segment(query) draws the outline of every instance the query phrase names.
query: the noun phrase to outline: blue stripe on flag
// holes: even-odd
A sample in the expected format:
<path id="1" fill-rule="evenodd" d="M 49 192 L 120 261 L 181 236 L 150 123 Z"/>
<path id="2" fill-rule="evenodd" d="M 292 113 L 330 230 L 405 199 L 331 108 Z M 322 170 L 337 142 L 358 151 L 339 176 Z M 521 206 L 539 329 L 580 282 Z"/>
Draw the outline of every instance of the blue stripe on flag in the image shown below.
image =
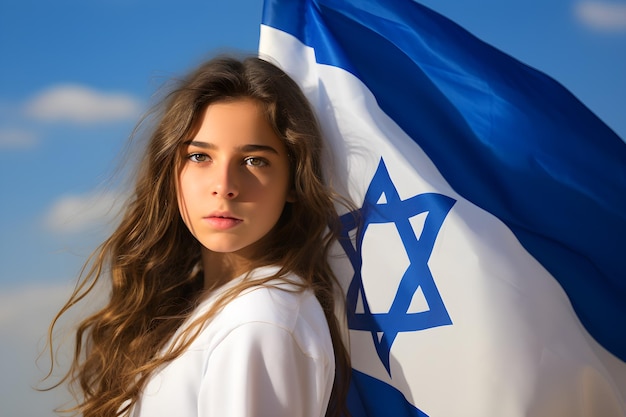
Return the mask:
<path id="1" fill-rule="evenodd" d="M 274 0 L 266 2 L 263 23 L 291 34 L 315 49 L 317 63 L 341 67 L 357 76 L 374 94 L 381 108 L 425 151 L 445 178 L 460 195 L 499 218 L 510 228 L 526 250 L 556 278 L 567 293 L 580 320 L 597 341 L 622 360 L 626 360 L 626 338 L 622 329 L 626 318 L 626 145 L 618 136 L 556 81 L 482 42 L 449 20 L 412 1 L 334 0 L 289 1 Z"/>
<path id="2" fill-rule="evenodd" d="M 393 387 L 367 375 L 359 371 L 353 370 L 352 375 L 352 382 L 348 396 L 348 401 L 351 406 L 350 412 L 352 417 L 384 416 L 405 417 L 428 417 L 425 413 L 414 407 L 409 403 L 401 392 Z"/>

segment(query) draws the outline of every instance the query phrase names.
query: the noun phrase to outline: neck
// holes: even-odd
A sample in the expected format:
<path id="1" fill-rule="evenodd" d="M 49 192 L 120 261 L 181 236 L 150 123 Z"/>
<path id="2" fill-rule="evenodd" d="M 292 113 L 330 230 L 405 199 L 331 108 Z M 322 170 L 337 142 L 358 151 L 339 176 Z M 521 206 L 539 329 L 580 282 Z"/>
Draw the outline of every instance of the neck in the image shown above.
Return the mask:
<path id="1" fill-rule="evenodd" d="M 223 253 L 213 252 L 204 248 L 202 250 L 202 260 L 204 272 L 204 289 L 210 290 L 216 288 L 249 271 L 252 267 L 251 261 L 245 256 L 235 253 Z"/>

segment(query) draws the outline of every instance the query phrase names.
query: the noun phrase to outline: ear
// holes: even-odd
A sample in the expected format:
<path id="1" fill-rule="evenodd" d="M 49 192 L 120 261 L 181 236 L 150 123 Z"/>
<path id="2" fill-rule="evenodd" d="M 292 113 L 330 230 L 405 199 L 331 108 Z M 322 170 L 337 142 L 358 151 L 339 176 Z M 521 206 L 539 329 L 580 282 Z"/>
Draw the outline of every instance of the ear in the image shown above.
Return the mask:
<path id="1" fill-rule="evenodd" d="M 288 191 L 286 197 L 286 202 L 291 203 L 293 203 L 297 201 L 295 189 L 292 186 Z"/>

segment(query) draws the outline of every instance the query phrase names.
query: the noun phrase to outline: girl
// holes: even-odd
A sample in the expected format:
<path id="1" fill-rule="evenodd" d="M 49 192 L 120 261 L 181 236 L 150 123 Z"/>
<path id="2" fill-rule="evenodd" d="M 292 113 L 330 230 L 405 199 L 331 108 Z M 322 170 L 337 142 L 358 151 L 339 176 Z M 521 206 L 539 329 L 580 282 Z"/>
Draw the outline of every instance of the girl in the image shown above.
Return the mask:
<path id="1" fill-rule="evenodd" d="M 82 395 L 74 410 L 86 417 L 97 416 L 338 416 L 343 411 L 348 381 L 349 361 L 334 312 L 336 281 L 326 259 L 339 225 L 332 193 L 323 181 L 320 157 L 323 142 L 313 112 L 298 86 L 281 70 L 262 59 L 217 58 L 201 66 L 180 83 L 165 99 L 162 113 L 144 153 L 134 191 L 116 231 L 98 249 L 83 280 L 55 320 L 84 297 L 104 275 L 111 278 L 111 295 L 105 308 L 82 321 L 77 329 L 74 359 L 65 379 L 78 387 Z"/>

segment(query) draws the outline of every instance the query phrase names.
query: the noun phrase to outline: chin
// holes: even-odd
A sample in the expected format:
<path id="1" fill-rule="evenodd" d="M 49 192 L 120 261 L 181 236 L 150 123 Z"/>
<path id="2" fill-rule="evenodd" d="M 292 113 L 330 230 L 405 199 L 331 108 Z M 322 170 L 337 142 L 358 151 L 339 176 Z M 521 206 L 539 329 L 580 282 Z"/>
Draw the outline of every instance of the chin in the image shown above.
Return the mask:
<path id="1" fill-rule="evenodd" d="M 211 244 L 206 244 L 201 242 L 204 249 L 214 253 L 227 254 L 231 253 L 234 254 L 245 250 L 250 245 L 232 244 L 228 244 L 223 242 Z"/>

